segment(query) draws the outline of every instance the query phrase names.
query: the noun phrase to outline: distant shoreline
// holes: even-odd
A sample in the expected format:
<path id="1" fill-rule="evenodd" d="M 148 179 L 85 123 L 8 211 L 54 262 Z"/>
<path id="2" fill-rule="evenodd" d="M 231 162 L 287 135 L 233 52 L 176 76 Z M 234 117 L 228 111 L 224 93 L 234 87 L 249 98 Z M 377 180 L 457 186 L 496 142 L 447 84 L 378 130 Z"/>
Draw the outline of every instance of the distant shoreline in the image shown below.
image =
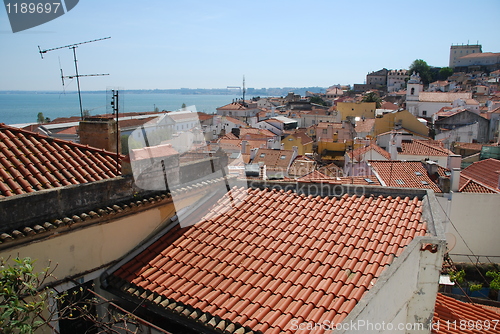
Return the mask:
<path id="1" fill-rule="evenodd" d="M 121 92 L 129 94 L 160 94 L 195 95 L 237 95 L 242 93 L 241 89 L 231 89 L 221 88 L 207 89 L 201 88 L 197 89 L 182 88 L 178 89 L 155 89 L 133 90 L 120 90 Z M 246 88 L 246 96 L 283 96 L 291 92 L 296 94 L 305 95 L 306 90 L 315 93 L 321 93 L 326 91 L 326 87 L 284 87 L 282 88 L 262 88 L 258 89 L 254 88 Z M 77 91 L 43 91 L 45 90 L 37 91 L 11 90 L 1 90 L 0 94 L 77 94 Z M 103 94 L 107 93 L 107 90 L 100 90 L 96 91 L 81 91 L 82 94 Z"/>

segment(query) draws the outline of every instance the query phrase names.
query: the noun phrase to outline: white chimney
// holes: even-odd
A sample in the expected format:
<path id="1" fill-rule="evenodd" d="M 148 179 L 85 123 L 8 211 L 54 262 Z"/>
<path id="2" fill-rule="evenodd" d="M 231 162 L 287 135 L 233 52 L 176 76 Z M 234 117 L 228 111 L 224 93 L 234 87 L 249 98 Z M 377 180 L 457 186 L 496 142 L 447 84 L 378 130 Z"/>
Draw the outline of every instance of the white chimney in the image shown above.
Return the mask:
<path id="1" fill-rule="evenodd" d="M 250 160 L 253 161 L 257 153 L 258 149 L 259 148 L 253 148 L 255 149 L 251 149 L 250 152 Z"/>
<path id="2" fill-rule="evenodd" d="M 272 149 L 272 139 L 268 139 L 267 142 L 267 149 Z"/>
<path id="3" fill-rule="evenodd" d="M 266 166 L 267 165 L 263 164 L 259 166 L 259 178 L 263 180 L 266 180 L 267 178 L 267 171 Z"/>
<path id="4" fill-rule="evenodd" d="M 439 167 L 437 163 L 433 161 L 429 160 L 425 161 L 425 166 L 429 175 L 431 176 L 436 174 L 438 171 L 438 167 Z"/>
<path id="5" fill-rule="evenodd" d="M 284 150 L 284 143 L 281 143 L 280 148 L 280 150 Z"/>
<path id="6" fill-rule="evenodd" d="M 460 168 L 453 168 L 452 170 L 451 179 L 450 181 L 451 185 L 450 190 L 453 192 L 457 192 L 459 191 L 460 175 Z"/>
<path id="7" fill-rule="evenodd" d="M 462 159 L 461 155 L 449 155 L 447 159 L 447 168 L 450 170 L 452 170 L 456 168 L 461 168 L 461 159 Z"/>
<path id="8" fill-rule="evenodd" d="M 241 143 L 241 152 L 242 154 L 246 154 L 247 152 L 247 147 L 248 141 L 244 140 Z"/>

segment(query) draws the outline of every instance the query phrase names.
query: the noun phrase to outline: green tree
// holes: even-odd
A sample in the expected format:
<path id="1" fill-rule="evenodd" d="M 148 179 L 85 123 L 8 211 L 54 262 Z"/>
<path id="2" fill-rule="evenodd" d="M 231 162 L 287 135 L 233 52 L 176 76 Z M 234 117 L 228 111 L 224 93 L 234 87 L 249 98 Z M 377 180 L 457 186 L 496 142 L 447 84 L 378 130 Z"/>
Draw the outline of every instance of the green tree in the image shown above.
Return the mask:
<path id="1" fill-rule="evenodd" d="M 438 73 L 438 79 L 441 80 L 445 80 L 449 78 L 454 72 L 452 68 L 448 67 L 444 67 L 440 69 Z"/>
<path id="2" fill-rule="evenodd" d="M 49 278 L 53 276 L 49 266 L 39 273 L 34 270 L 35 261 L 29 258 L 22 259 L 18 258 L 13 259 L 11 264 L 0 257 L 0 334 L 32 334 L 38 329 L 44 326 L 51 326 L 50 322 L 56 315 L 59 321 L 64 320 L 73 321 L 79 319 L 87 321 L 92 332 L 103 333 L 137 333 L 144 321 L 84 286 L 78 286 L 70 290 L 71 294 L 67 292 L 59 293 L 46 285 Z M 49 306 L 49 297 L 58 303 L 58 309 Z M 94 312 L 99 305 L 105 310 L 104 314 L 98 315 Z"/>
<path id="3" fill-rule="evenodd" d="M 362 102 L 374 102 L 376 103 L 376 107 L 377 109 L 381 107 L 381 103 L 382 101 L 380 97 L 375 93 L 374 92 L 370 92 L 363 96 Z"/>
<path id="4" fill-rule="evenodd" d="M 37 123 L 41 124 L 45 123 L 45 118 L 42 112 L 39 112 L 37 116 Z"/>
<path id="5" fill-rule="evenodd" d="M 182 110 L 185 110 L 187 106 L 186 105 L 184 102 L 181 107 Z"/>
<path id="6" fill-rule="evenodd" d="M 410 65 L 409 72 L 411 74 L 415 73 L 414 72 L 419 74 L 422 81 L 424 85 L 428 85 L 432 78 L 431 74 L 431 70 L 430 66 L 423 60 L 421 59 L 417 59 L 413 61 L 414 62 Z"/>
<path id="7" fill-rule="evenodd" d="M 311 98 L 310 96 L 309 102 L 312 103 L 321 105 L 326 106 L 327 106 L 327 104 L 321 97 L 317 96 L 312 96 Z"/>
<path id="8" fill-rule="evenodd" d="M 91 116 L 90 114 L 90 110 L 86 109 L 84 109 L 82 115 L 83 113 L 83 117 L 86 118 Z"/>
<path id="9" fill-rule="evenodd" d="M 50 295 L 49 289 L 39 289 L 50 275 L 47 269 L 37 274 L 34 270 L 34 261 L 29 258 L 21 259 L 17 258 L 13 260 L 13 265 L 7 263 L 1 258 L 0 263 L 0 332 L 6 334 L 14 333 L 29 334 L 46 323 L 42 316 L 42 314 L 46 307 L 46 303 Z"/>

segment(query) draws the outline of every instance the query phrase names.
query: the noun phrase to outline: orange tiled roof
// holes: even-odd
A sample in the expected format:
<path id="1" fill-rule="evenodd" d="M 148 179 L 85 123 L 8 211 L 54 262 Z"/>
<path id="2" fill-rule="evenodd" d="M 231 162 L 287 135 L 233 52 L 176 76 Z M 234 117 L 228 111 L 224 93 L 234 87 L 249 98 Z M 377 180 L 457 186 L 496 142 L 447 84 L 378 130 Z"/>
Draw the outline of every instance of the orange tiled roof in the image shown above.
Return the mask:
<path id="1" fill-rule="evenodd" d="M 401 145 L 401 150 L 400 154 L 407 155 L 432 156 L 447 156 L 453 154 L 452 152 L 445 148 L 443 144 L 440 142 L 432 140 L 412 140 L 411 142 L 407 142 L 403 141 Z"/>
<path id="2" fill-rule="evenodd" d="M 499 184 L 500 166 L 500 160 L 490 158 L 476 162 L 475 162 L 463 170 L 462 170 L 461 174 L 469 178 L 479 182 L 485 185 L 494 189 L 498 189 Z"/>
<path id="3" fill-rule="evenodd" d="M 291 135 L 298 139 L 300 138 L 302 146 L 303 145 L 304 145 L 315 142 L 306 134 L 307 129 L 302 129 L 300 130 L 295 130 Z"/>
<path id="4" fill-rule="evenodd" d="M 425 167 L 421 161 L 369 161 L 371 165 L 388 187 L 410 188 L 431 189 L 438 193 L 442 192 L 433 179 L 429 176 Z M 445 176 L 443 167 L 438 167 L 438 174 L 441 176 Z"/>
<path id="5" fill-rule="evenodd" d="M 0 197 L 4 197 L 74 184 L 86 183 L 116 177 L 119 173 L 116 169 L 116 153 L 110 152 L 60 139 L 56 139 L 0 123 Z"/>
<path id="6" fill-rule="evenodd" d="M 459 188 L 459 192 L 472 193 L 500 193 L 500 190 L 496 189 L 491 189 L 491 188 L 472 179 L 462 174 L 460 175 Z"/>
<path id="7" fill-rule="evenodd" d="M 279 150 L 263 148 L 260 148 L 257 152 L 252 162 L 257 164 L 262 161 L 268 168 L 282 168 L 286 169 L 290 165 L 293 154 L 293 150 Z"/>
<path id="8" fill-rule="evenodd" d="M 155 303 L 168 309 L 171 303 L 174 308 L 202 322 L 213 318 L 226 321 L 225 325 L 246 327 L 264 333 L 294 333 L 292 321 L 320 323 L 328 321 L 334 324 L 340 323 L 352 310 L 395 256 L 399 256 L 414 237 L 426 235 L 426 224 L 422 218 L 422 202 L 417 198 L 345 196 L 340 198 L 314 197 L 274 189 L 250 190 L 233 188 L 231 195 L 237 204 L 232 208 L 227 195 L 218 202 L 201 221 L 192 226 L 181 229 L 175 227 L 114 273 L 109 280 L 113 286 L 138 296 L 145 290 L 153 293 Z"/>
<path id="9" fill-rule="evenodd" d="M 492 333 L 500 333 L 499 314 L 486 307 L 476 304 L 466 303 L 444 295 L 438 292 L 436 300 L 434 315 L 432 322 L 433 324 L 432 333 L 437 334 L 469 333 L 473 334 Z M 484 327 L 489 324 L 488 330 Z"/>
<path id="10" fill-rule="evenodd" d="M 373 149 L 375 151 L 387 159 L 390 160 L 391 158 L 390 154 L 379 146 L 374 143 L 370 143 L 370 145 L 363 147 L 358 148 L 352 151 L 349 151 L 348 154 L 351 159 L 355 158 L 358 159 L 359 157 Z"/>

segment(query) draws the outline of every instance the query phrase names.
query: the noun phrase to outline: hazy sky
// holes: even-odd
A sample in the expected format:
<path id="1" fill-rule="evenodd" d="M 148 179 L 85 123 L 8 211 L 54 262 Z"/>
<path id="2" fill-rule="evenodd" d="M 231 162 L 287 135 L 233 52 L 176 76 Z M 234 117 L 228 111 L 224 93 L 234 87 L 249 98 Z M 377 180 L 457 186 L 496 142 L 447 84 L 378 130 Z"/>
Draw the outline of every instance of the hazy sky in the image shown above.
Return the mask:
<path id="1" fill-rule="evenodd" d="M 41 59 L 37 46 L 46 49 L 111 36 L 111 39 L 82 45 L 76 49 L 80 74 L 109 73 L 106 77 L 81 78 L 81 90 L 104 90 L 108 87 L 119 87 L 123 89 L 224 88 L 228 86 L 240 86 L 244 74 L 247 87 L 280 87 L 329 86 L 335 84 L 363 83 L 367 73 L 383 68 L 393 69 L 408 68 L 414 59 L 424 59 L 431 66 L 448 66 L 450 44 L 482 44 L 483 52 L 500 52 L 500 40 L 498 24 L 500 0 L 469 0 L 371 1 L 360 0 L 260 1 L 211 1 L 185 0 L 181 1 L 149 0 L 145 1 L 81 0 L 74 9 L 50 22 L 22 32 L 12 33 L 5 8 L 0 9 L 0 90 L 62 90 L 59 62 L 66 76 L 74 73 L 73 55 L 69 48 L 50 52 Z M 76 81 L 68 82 L 66 90 L 76 90 Z"/>

